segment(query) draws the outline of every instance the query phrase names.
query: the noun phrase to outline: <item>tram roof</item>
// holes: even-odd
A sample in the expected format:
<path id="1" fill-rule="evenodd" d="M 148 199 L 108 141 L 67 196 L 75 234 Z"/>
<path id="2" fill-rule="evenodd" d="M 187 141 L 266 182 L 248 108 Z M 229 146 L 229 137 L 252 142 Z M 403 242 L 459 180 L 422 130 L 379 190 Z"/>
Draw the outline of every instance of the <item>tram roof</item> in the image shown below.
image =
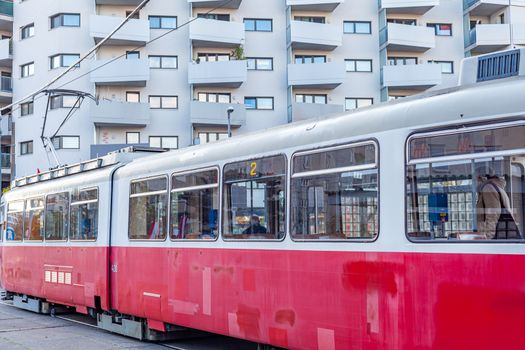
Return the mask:
<path id="1" fill-rule="evenodd" d="M 494 118 L 514 117 L 525 113 L 525 100 L 522 95 L 525 90 L 525 76 L 504 79 L 428 92 L 421 94 L 327 117 L 307 120 L 240 135 L 211 144 L 199 145 L 136 159 L 118 171 L 123 175 L 154 173 L 166 168 L 168 164 L 174 164 L 170 168 L 176 167 L 176 163 L 182 163 L 181 168 L 187 168 L 211 163 L 223 159 L 246 158 L 250 154 L 254 155 L 274 152 L 277 153 L 288 148 L 325 142 L 332 140 L 369 138 L 386 131 L 398 129 L 418 130 L 453 124 L 462 124 Z"/>

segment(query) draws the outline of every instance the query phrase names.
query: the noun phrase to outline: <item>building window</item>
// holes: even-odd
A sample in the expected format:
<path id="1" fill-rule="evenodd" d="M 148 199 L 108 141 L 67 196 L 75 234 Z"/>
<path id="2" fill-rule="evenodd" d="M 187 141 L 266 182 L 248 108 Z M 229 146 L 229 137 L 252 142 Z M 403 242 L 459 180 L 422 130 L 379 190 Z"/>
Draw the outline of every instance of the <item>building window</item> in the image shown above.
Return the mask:
<path id="1" fill-rule="evenodd" d="M 129 91 L 127 92 L 126 93 L 126 101 L 132 103 L 140 103 L 140 92 L 138 92 L 132 91 L 134 92 Z"/>
<path id="2" fill-rule="evenodd" d="M 177 17 L 171 16 L 149 16 L 149 21 L 151 30 L 152 29 L 175 29 L 177 26 Z"/>
<path id="3" fill-rule="evenodd" d="M 140 15 L 138 10 L 134 15 L 129 18 L 131 19 L 140 19 Z M 126 11 L 126 17 L 129 17 L 132 13 L 134 11 Z"/>
<path id="4" fill-rule="evenodd" d="M 25 142 L 21 142 L 20 145 L 20 155 L 21 155 L 33 154 L 33 141 L 27 141 Z"/>
<path id="5" fill-rule="evenodd" d="M 224 61 L 228 61 L 230 60 L 230 56 L 229 54 L 215 53 L 198 53 L 198 62 L 202 61 L 205 62 L 213 62 Z"/>
<path id="6" fill-rule="evenodd" d="M 373 104 L 373 98 L 346 98 L 345 101 L 345 107 L 346 111 L 368 106 L 369 106 Z"/>
<path id="7" fill-rule="evenodd" d="M 58 14 L 51 17 L 50 18 L 51 25 L 51 29 L 59 27 L 80 27 L 80 14 Z"/>
<path id="8" fill-rule="evenodd" d="M 34 62 L 31 62 L 20 66 L 21 76 L 22 78 L 26 77 L 33 76 L 35 71 L 35 67 Z"/>
<path id="9" fill-rule="evenodd" d="M 140 52 L 138 51 L 127 51 L 126 54 L 126 59 L 140 59 Z"/>
<path id="10" fill-rule="evenodd" d="M 202 144 L 212 143 L 221 140 L 226 139 L 228 138 L 228 134 L 224 132 L 199 132 L 198 135 L 199 143 Z"/>
<path id="11" fill-rule="evenodd" d="M 307 22 L 314 23 L 319 23 L 324 24 L 325 22 L 325 17 L 317 16 L 294 16 L 294 20 L 297 21 Z"/>
<path id="12" fill-rule="evenodd" d="M 34 102 L 32 101 L 24 103 L 22 103 L 20 105 L 20 112 L 21 116 L 25 116 L 33 114 L 34 110 Z"/>
<path id="13" fill-rule="evenodd" d="M 169 149 L 178 149 L 178 137 L 176 136 L 150 136 L 149 139 L 149 143 L 150 147 L 164 148 Z"/>
<path id="14" fill-rule="evenodd" d="M 245 29 L 247 31 L 251 31 L 268 32 L 272 32 L 273 28 L 273 24 L 271 19 L 254 19 L 246 18 L 244 19 Z"/>
<path id="15" fill-rule="evenodd" d="M 259 110 L 273 110 L 274 108 L 274 98 L 272 97 L 245 97 L 244 101 L 246 109 Z"/>
<path id="16" fill-rule="evenodd" d="M 224 21 L 230 21 L 230 15 L 228 14 L 224 14 L 206 13 L 198 13 L 197 16 L 197 18 L 201 18 L 208 19 Z"/>
<path id="17" fill-rule="evenodd" d="M 202 102 L 219 103 L 231 103 L 231 94 L 227 93 L 215 93 L 199 92 L 198 95 L 198 101 Z"/>
<path id="18" fill-rule="evenodd" d="M 407 97 L 403 95 L 389 95 L 388 97 L 388 101 L 392 101 L 402 98 Z"/>
<path id="19" fill-rule="evenodd" d="M 427 27 L 431 27 L 434 28 L 436 37 L 437 36 L 452 36 L 452 24 L 447 24 L 431 23 L 427 23 Z"/>
<path id="20" fill-rule="evenodd" d="M 149 67 L 153 69 L 177 69 L 178 67 L 178 57 L 176 56 L 156 56 L 150 55 L 149 58 Z"/>
<path id="21" fill-rule="evenodd" d="M 326 56 L 322 55 L 295 55 L 295 63 L 298 64 L 321 63 L 326 63 Z"/>
<path id="22" fill-rule="evenodd" d="M 80 147 L 80 137 L 78 136 L 57 136 L 52 138 L 53 147 L 56 149 L 79 149 Z"/>
<path id="23" fill-rule="evenodd" d="M 298 103 L 309 103 L 322 104 L 326 104 L 327 102 L 327 95 L 323 95 L 303 94 L 296 94 L 295 97 L 295 101 Z"/>
<path id="24" fill-rule="evenodd" d="M 416 26 L 417 24 L 417 23 L 416 19 L 411 19 L 389 18 L 391 19 L 387 19 L 387 23 L 392 23 L 396 24 L 409 25 Z"/>
<path id="25" fill-rule="evenodd" d="M 178 107 L 178 97 L 176 96 L 149 96 L 149 100 L 150 108 L 153 109 L 177 109 Z"/>
<path id="26" fill-rule="evenodd" d="M 273 70 L 273 58 L 247 58 L 246 60 L 247 62 L 248 70 L 264 70 L 269 71 Z"/>
<path id="27" fill-rule="evenodd" d="M 25 39 L 29 38 L 34 36 L 35 32 L 35 30 L 34 23 L 32 23 L 25 26 L 24 26 L 20 29 L 21 37 L 22 40 Z"/>
<path id="28" fill-rule="evenodd" d="M 441 65 L 441 72 L 444 74 L 454 74 L 453 61 L 438 61 L 430 60 L 429 63 L 432 63 Z"/>
<path id="29" fill-rule="evenodd" d="M 372 60 L 366 59 L 347 59 L 346 61 L 345 59 L 346 67 L 346 71 L 349 72 L 372 72 Z"/>
<path id="30" fill-rule="evenodd" d="M 69 67 L 79 60 L 80 56 L 79 54 L 56 54 L 58 55 L 51 56 L 50 59 L 50 69 L 54 69 L 64 67 Z M 80 67 L 80 64 L 78 64 L 74 67 Z"/>
<path id="31" fill-rule="evenodd" d="M 51 97 L 50 109 L 65 108 L 72 108 L 77 104 L 78 98 L 77 96 L 55 96 Z M 75 107 L 78 108 L 78 105 Z"/>
<path id="32" fill-rule="evenodd" d="M 347 34 L 371 34 L 371 22 L 367 21 L 344 21 L 344 33 Z"/>
<path id="33" fill-rule="evenodd" d="M 418 60 L 417 57 L 388 57 L 387 62 L 388 65 L 413 65 L 417 64 Z"/>
<path id="34" fill-rule="evenodd" d="M 126 144 L 140 144 L 140 132 L 126 132 Z"/>

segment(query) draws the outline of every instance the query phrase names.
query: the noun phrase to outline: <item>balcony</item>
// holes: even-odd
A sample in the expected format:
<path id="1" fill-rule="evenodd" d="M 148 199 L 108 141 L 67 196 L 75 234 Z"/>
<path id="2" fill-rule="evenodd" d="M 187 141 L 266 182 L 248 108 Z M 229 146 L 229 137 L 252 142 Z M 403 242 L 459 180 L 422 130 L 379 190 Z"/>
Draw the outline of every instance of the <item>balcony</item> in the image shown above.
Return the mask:
<path id="1" fill-rule="evenodd" d="M 472 16 L 490 16 L 501 10 L 509 5 L 509 0 L 463 0 L 463 4 L 465 12 L 470 14 Z"/>
<path id="2" fill-rule="evenodd" d="M 292 49 L 309 50 L 326 50 L 331 51 L 342 45 L 342 31 L 339 26 L 328 24 L 314 23 L 299 21 L 291 21 L 289 30 L 290 30 L 289 36 L 291 39 L 291 43 Z"/>
<path id="3" fill-rule="evenodd" d="M 213 103 L 196 101 L 192 101 L 190 107 L 190 116 L 192 125 L 209 126 L 227 126 L 227 109 L 233 106 L 234 110 L 231 116 L 231 123 L 232 127 L 239 127 L 245 124 L 246 118 L 246 110 L 244 104 Z"/>
<path id="4" fill-rule="evenodd" d="M 5 31 L 12 32 L 13 30 L 13 2 L 9 1 L 0 0 L 0 30 Z"/>
<path id="5" fill-rule="evenodd" d="M 213 48 L 217 47 L 222 48 L 232 48 L 237 47 L 243 44 L 245 39 L 244 23 L 223 21 L 210 19 L 198 18 L 198 19 L 190 23 L 189 35 L 192 42 L 193 47 L 204 47 Z"/>
<path id="6" fill-rule="evenodd" d="M 408 90 L 425 90 L 442 83 L 442 77 L 441 66 L 438 64 L 417 64 L 415 65 L 392 65 L 383 67 L 383 86 L 391 88 L 400 88 Z"/>
<path id="7" fill-rule="evenodd" d="M 12 40 L 10 39 L 2 39 L 4 40 L 0 40 L 0 66 L 9 66 L 9 68 L 12 64 Z"/>
<path id="8" fill-rule="evenodd" d="M 286 5 L 291 7 L 291 11 L 309 11 L 330 12 L 334 12 L 335 8 L 344 2 L 344 0 L 338 0 L 340 1 L 334 0 L 286 0 Z"/>
<path id="9" fill-rule="evenodd" d="M 117 127 L 144 127 L 150 124 L 150 115 L 149 104 L 145 103 L 139 103 L 121 102 L 109 100 L 101 100 L 98 105 L 92 101 L 90 103 L 90 116 L 91 120 L 96 126 Z"/>
<path id="10" fill-rule="evenodd" d="M 503 49 L 510 45 L 510 24 L 478 24 L 475 28 L 471 29 L 466 50 L 474 54 L 478 54 L 487 53 Z"/>
<path id="11" fill-rule="evenodd" d="M 97 60 L 92 63 L 91 67 L 90 80 L 98 86 L 145 86 L 150 76 L 149 63 L 147 59 L 125 59 L 121 58 L 110 63 L 108 62 L 112 60 Z"/>
<path id="12" fill-rule="evenodd" d="M 295 64 L 288 64 L 288 85 L 293 87 L 306 88 L 335 89 L 335 88 L 344 82 L 346 71 L 345 62 L 329 62 L 327 63 Z"/>
<path id="13" fill-rule="evenodd" d="M 209 86 L 222 87 L 237 88 L 247 81 L 247 65 L 245 60 L 233 60 L 231 61 L 209 62 L 194 63 L 189 65 L 188 74 L 188 83 L 197 86 Z"/>
<path id="14" fill-rule="evenodd" d="M 13 95 L 12 90 L 12 78 L 10 77 L 6 77 L 2 76 L 1 78 L 0 76 L 0 103 L 10 103 L 12 100 Z"/>
<path id="15" fill-rule="evenodd" d="M 513 44 L 518 45 L 525 45 L 525 23 L 514 23 L 516 24 L 512 24 L 513 38 Z"/>
<path id="16" fill-rule="evenodd" d="M 300 103 L 294 102 L 292 105 L 292 120 L 293 122 L 311 119 L 327 116 L 344 112 L 344 105 L 328 104 L 304 103 Z"/>
<path id="17" fill-rule="evenodd" d="M 379 37 L 380 35 L 380 46 L 386 46 L 387 50 L 396 51 L 419 52 L 424 52 L 435 47 L 435 32 L 433 28 L 422 26 L 416 26 L 393 23 L 388 23 L 387 26 L 380 30 Z"/>
<path id="18" fill-rule="evenodd" d="M 193 8 L 214 8 L 220 6 L 222 7 L 220 8 L 238 9 L 239 8 L 242 1 L 243 0 L 233 0 L 221 6 L 224 2 L 224 0 L 187 0 L 190 5 L 191 3 Z"/>
<path id="19" fill-rule="evenodd" d="M 406 14 L 423 15 L 434 7 L 439 5 L 440 0 L 380 0 L 380 9 L 384 9 L 386 12 L 386 14 Z"/>
<path id="20" fill-rule="evenodd" d="M 144 44 L 150 40 L 149 20 L 131 19 L 105 43 L 109 45 L 139 45 Z M 90 35 L 97 43 L 104 38 L 121 23 L 124 19 L 123 17 L 91 15 L 90 20 Z"/>

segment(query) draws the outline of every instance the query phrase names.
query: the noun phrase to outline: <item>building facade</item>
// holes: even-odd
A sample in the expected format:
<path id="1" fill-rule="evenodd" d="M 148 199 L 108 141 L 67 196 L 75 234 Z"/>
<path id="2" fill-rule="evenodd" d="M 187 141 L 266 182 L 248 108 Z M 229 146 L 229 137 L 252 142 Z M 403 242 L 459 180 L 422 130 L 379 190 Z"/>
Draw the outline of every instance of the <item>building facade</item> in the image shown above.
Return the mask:
<path id="1" fill-rule="evenodd" d="M 210 142 L 227 137 L 228 108 L 234 135 L 360 107 L 410 95 L 427 90 L 452 86 L 457 83 L 460 61 L 464 57 L 525 44 L 525 0 L 174 0 L 170 1 L 152 0 L 93 55 L 49 88 L 81 91 L 97 98 L 98 104 L 87 96 L 79 108 L 73 108 L 78 97 L 69 95 L 43 94 L 12 108 L 11 117 L 2 117 L 2 151 L 17 167 L 8 174 L 19 177 L 62 164 L 77 162 L 132 144 L 169 148 L 177 148 Z M 1 104 L 15 101 L 29 94 L 54 78 L 113 30 L 142 1 L 138 0 L 24 0 L 13 3 L 1 0 L 0 33 L 5 40 L 0 41 L 0 68 L 2 76 Z M 3 92 L 5 78 L 9 80 L 8 91 Z"/>

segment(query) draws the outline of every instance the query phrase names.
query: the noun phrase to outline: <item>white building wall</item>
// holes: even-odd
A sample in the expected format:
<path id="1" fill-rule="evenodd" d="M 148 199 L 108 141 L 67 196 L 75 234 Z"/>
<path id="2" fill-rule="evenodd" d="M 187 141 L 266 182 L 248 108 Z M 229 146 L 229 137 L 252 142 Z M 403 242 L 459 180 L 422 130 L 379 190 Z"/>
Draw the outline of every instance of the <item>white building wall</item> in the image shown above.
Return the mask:
<path id="1" fill-rule="evenodd" d="M 61 163 L 70 163 L 89 158 L 91 144 L 122 144 L 126 142 L 126 132 L 140 132 L 140 143 L 148 143 L 149 136 L 178 136 L 179 147 L 191 146 L 199 131 L 226 132 L 226 114 L 223 125 L 192 125 L 190 103 L 201 92 L 231 93 L 232 104 L 243 104 L 245 97 L 274 97 L 274 110 L 247 110 L 245 124 L 233 130 L 234 135 L 287 123 L 293 112 L 295 94 L 326 94 L 328 104 L 343 106 L 346 98 L 373 98 L 375 104 L 386 98 L 380 76 L 383 66 L 379 40 L 379 30 L 387 23 L 382 19 L 377 0 L 347 0 L 329 12 L 286 9 L 286 0 L 244 0 L 238 9 L 218 9 L 215 13 L 230 14 L 230 21 L 242 23 L 245 18 L 273 19 L 273 32 L 245 32 L 244 57 L 273 57 L 273 71 L 248 71 L 247 80 L 238 87 L 216 86 L 191 86 L 188 82 L 188 65 L 194 64 L 199 52 L 231 53 L 232 47 L 194 47 L 189 37 L 189 26 L 185 25 L 161 39 L 139 49 L 142 60 L 151 55 L 178 55 L 178 69 L 150 69 L 149 78 L 145 86 L 95 86 L 90 80 L 89 69 L 93 60 L 111 59 L 133 49 L 135 45 L 106 45 L 53 87 L 57 88 L 74 78 L 86 75 L 63 87 L 91 93 L 101 99 L 125 101 L 127 90 L 140 92 L 140 103 L 148 103 L 149 95 L 170 95 L 178 97 L 178 109 L 149 110 L 149 125 L 95 125 L 91 119 L 88 104 L 78 110 L 62 129 L 58 135 L 80 135 L 80 150 L 57 150 Z M 49 70 L 49 56 L 60 53 L 82 54 L 95 44 L 90 34 L 90 16 L 97 15 L 123 17 L 134 6 L 95 5 L 95 0 L 58 1 L 53 0 L 15 2 L 14 28 L 13 85 L 13 99 L 17 100 L 38 88 L 64 70 Z M 435 36 L 435 47 L 423 52 L 386 50 L 385 57 L 417 57 L 418 63 L 425 64 L 431 60 L 454 61 L 454 74 L 442 74 L 441 84 L 430 88 L 435 89 L 456 85 L 460 61 L 465 55 L 476 54 L 476 50 L 465 50 L 464 23 L 475 20 L 485 23 L 499 23 L 501 12 L 509 23 L 525 23 L 525 1 L 509 0 L 509 6 L 488 16 L 472 16 L 463 10 L 463 0 L 440 0 L 438 5 L 421 15 L 413 14 L 408 7 L 406 13 L 389 14 L 387 18 L 415 18 L 418 25 L 426 27 L 428 23 L 452 23 L 453 36 Z M 342 84 L 336 87 L 288 88 L 288 63 L 294 63 L 294 55 L 326 55 L 328 62 L 342 62 L 346 59 L 372 59 L 373 72 L 346 72 Z M 40 137 L 47 101 L 46 97 L 37 97 L 32 115 L 22 116 L 17 108 L 12 114 L 16 125 L 16 176 L 23 176 L 56 165 L 50 154 L 43 149 Z M 291 49 L 287 33 L 287 24 L 295 16 L 325 16 L 326 23 L 337 27 L 342 38 L 342 45 L 333 50 L 321 49 Z M 212 10 L 208 8 L 194 8 L 185 0 L 171 1 L 151 0 L 139 14 L 140 19 L 147 20 L 150 15 L 177 16 L 178 26 L 185 24 L 192 16 Z M 78 29 L 62 27 L 50 30 L 49 17 L 57 13 L 81 13 L 81 25 Z M 371 35 L 343 34 L 343 21 L 371 21 Z M 51 136 L 66 115 L 67 108 L 49 111 L 45 136 Z M 391 88 L 387 92 L 393 96 L 404 96 L 420 92 L 429 87 Z M 35 22 L 35 36 L 21 41 L 19 27 Z M 35 61 L 35 76 L 20 78 L 20 65 Z M 33 140 L 33 154 L 20 155 L 20 142 Z M 162 29 L 150 29 L 150 37 L 154 38 L 166 32 Z M 122 59 L 112 64 L 117 68 L 127 63 Z M 331 106 L 327 111 L 337 110 Z"/>

